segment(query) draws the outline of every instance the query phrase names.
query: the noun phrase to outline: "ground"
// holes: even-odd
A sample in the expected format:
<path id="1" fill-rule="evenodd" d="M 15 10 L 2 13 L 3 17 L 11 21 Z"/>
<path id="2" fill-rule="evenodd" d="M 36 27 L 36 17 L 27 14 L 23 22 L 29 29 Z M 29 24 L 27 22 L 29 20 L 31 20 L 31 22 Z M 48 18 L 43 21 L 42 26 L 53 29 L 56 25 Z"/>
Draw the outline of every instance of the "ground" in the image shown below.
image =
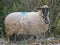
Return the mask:
<path id="1" fill-rule="evenodd" d="M 9 42 L 8 44 L 8 41 L 3 38 L 0 38 L 0 45 L 37 45 L 35 44 L 44 45 L 60 45 L 60 40 L 56 40 L 52 39 L 54 40 L 48 40 L 50 39 L 47 40 L 45 39 L 39 42 L 35 42 L 37 41 L 30 43 L 21 43 L 13 42 L 15 43 Z"/>

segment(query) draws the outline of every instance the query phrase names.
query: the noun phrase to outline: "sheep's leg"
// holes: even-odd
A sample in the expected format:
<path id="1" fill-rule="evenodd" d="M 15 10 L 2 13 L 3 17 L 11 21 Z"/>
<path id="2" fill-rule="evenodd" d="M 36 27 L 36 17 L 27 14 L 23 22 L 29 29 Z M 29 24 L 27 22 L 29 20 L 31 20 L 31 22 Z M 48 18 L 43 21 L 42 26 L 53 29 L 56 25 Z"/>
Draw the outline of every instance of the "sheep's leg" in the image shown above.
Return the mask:
<path id="1" fill-rule="evenodd" d="M 34 36 L 32 34 L 29 39 L 33 41 Z"/>
<path id="2" fill-rule="evenodd" d="M 8 41 L 9 43 L 9 37 L 7 37 Z"/>
<path id="3" fill-rule="evenodd" d="M 16 43 L 16 35 L 14 35 L 14 40 Z"/>
<path id="4" fill-rule="evenodd" d="M 7 36 L 8 42 L 10 42 L 10 40 L 9 36 Z"/>
<path id="5" fill-rule="evenodd" d="M 16 34 L 14 35 L 15 41 L 16 43 L 17 36 L 16 38 Z"/>
<path id="6" fill-rule="evenodd" d="M 46 34 L 44 33 L 42 33 L 41 36 L 41 38 L 46 38 Z"/>
<path id="7" fill-rule="evenodd" d="M 36 40 L 38 43 L 40 39 L 39 35 L 36 35 Z"/>
<path id="8" fill-rule="evenodd" d="M 46 34 L 44 32 L 44 38 L 46 38 Z"/>

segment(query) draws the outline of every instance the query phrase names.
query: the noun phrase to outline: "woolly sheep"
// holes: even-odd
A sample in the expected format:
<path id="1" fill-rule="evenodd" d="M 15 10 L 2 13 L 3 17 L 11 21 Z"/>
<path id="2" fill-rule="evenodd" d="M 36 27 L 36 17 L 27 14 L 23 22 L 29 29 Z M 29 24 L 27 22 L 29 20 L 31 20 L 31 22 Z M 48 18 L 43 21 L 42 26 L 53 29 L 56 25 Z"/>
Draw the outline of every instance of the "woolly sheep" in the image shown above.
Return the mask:
<path id="1" fill-rule="evenodd" d="M 46 17 L 45 17 L 42 11 L 43 8 L 49 8 L 47 7 L 49 6 L 45 5 L 40 8 L 41 9 L 37 8 L 39 9 L 38 12 L 15 12 L 8 15 L 7 16 L 5 19 L 5 30 L 7 37 L 11 36 L 12 35 L 15 33 L 16 34 L 28 34 L 37 35 L 43 33 L 41 32 L 46 32 L 48 30 L 49 24 L 50 23 L 46 23 L 48 24 L 44 23 L 46 22 L 45 18 L 47 18 L 47 21 L 49 22 L 49 14 L 48 16 L 49 12 Z M 46 11 L 45 10 L 45 12 L 46 12 Z M 10 38 L 8 38 L 8 39 L 9 39 Z"/>

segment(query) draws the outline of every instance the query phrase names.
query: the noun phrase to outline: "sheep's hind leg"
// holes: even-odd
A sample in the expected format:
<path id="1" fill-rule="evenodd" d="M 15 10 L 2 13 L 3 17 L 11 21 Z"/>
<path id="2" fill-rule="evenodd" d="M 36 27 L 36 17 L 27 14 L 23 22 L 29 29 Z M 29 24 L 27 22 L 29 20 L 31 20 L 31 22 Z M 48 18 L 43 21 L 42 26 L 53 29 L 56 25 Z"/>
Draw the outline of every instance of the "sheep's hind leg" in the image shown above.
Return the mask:
<path id="1" fill-rule="evenodd" d="M 8 36 L 7 38 L 9 43 L 9 41 L 10 41 Z"/>
<path id="2" fill-rule="evenodd" d="M 9 44 L 11 41 L 10 42 L 10 38 L 11 37 L 7 36 L 7 40 Z"/>
<path id="3" fill-rule="evenodd" d="M 14 34 L 13 39 L 14 37 L 14 42 L 16 42 L 17 36 L 16 38 L 16 34 Z"/>

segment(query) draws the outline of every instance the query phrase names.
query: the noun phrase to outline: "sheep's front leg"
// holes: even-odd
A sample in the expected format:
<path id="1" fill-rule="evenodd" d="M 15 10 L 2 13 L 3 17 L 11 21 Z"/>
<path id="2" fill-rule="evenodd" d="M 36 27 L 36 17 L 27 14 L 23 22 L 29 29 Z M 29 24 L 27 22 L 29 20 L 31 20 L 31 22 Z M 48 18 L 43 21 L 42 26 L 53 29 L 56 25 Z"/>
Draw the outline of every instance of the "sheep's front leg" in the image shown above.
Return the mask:
<path id="1" fill-rule="evenodd" d="M 36 41 L 39 42 L 40 40 L 40 39 L 39 35 L 36 35 Z"/>

